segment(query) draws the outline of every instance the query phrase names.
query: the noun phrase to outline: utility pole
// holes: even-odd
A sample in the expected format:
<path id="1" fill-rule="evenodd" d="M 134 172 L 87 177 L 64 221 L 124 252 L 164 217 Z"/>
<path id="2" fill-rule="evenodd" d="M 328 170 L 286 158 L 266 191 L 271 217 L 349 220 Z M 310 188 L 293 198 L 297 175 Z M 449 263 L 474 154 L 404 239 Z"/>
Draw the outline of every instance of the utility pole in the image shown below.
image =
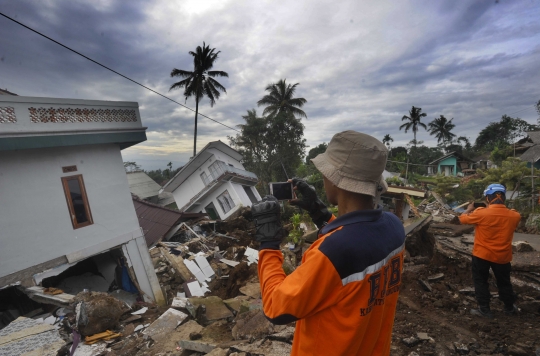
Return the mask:
<path id="1" fill-rule="evenodd" d="M 531 161 L 531 212 L 535 211 L 534 210 L 534 172 L 534 161 Z"/>
<path id="2" fill-rule="evenodd" d="M 408 168 L 409 162 L 409 158 L 407 155 L 407 159 L 406 172 L 406 176 L 405 178 L 408 184 Z"/>

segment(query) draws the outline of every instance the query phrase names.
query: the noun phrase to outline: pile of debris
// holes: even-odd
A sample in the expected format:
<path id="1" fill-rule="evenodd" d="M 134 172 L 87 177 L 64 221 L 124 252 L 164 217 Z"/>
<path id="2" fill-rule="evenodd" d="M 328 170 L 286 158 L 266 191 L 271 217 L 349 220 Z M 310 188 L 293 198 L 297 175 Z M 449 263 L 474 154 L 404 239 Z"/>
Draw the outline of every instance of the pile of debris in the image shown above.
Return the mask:
<path id="1" fill-rule="evenodd" d="M 48 319 L 19 318 L 0 331 L 0 355 L 18 355 L 23 353 L 13 342 L 20 342 L 21 329 L 25 330 L 23 334 L 33 335 L 34 339 L 25 341 L 26 345 L 42 345 L 38 348 L 26 347 L 24 352 L 33 351 L 40 355 L 221 355 L 289 355 L 295 326 L 277 326 L 270 323 L 262 312 L 261 295 L 257 272 L 258 252 L 253 245 L 254 224 L 248 220 L 251 211 L 246 207 L 225 222 L 198 222 L 197 226 L 183 225 L 185 242 L 160 242 L 149 250 L 167 305 L 162 307 L 137 300 L 121 290 L 110 293 L 83 291 L 70 300 L 71 305 L 59 309 Z M 35 330 L 39 330 L 40 338 L 35 338 Z"/>
<path id="2" fill-rule="evenodd" d="M 264 317 L 257 271 L 258 253 L 252 239 L 254 228 L 248 209 L 243 209 L 231 219 L 222 222 L 198 221 L 196 225 L 184 225 L 183 242 L 160 242 L 149 250 L 153 265 L 166 301 L 166 307 L 146 303 L 121 290 L 110 293 L 82 292 L 72 299 L 69 306 L 55 309 L 49 318 L 21 317 L 0 331 L 0 355 L 19 355 L 26 352 L 42 355 L 221 355 L 225 356 L 274 355 L 290 355 L 295 323 L 284 326 L 273 325 Z M 455 229 L 463 226 L 453 224 L 451 219 L 440 222 L 433 221 L 430 214 L 408 231 L 403 279 L 392 340 L 392 355 L 507 354 L 511 355 L 532 354 L 540 347 L 537 331 L 540 327 L 540 254 L 520 243 L 514 256 L 512 281 L 516 287 L 521 314 L 517 317 L 499 317 L 493 321 L 477 319 L 467 313 L 475 304 L 470 273 L 470 258 L 473 234 L 465 230 L 458 234 Z M 294 271 L 308 243 L 291 250 L 284 246 L 285 270 Z M 424 213 L 439 211 L 435 216 L 457 216 L 436 200 L 435 203 L 422 202 L 417 208 Z M 495 304 L 492 309 L 497 313 L 502 310 L 502 304 Z M 444 232 L 443 225 L 454 226 Z"/>

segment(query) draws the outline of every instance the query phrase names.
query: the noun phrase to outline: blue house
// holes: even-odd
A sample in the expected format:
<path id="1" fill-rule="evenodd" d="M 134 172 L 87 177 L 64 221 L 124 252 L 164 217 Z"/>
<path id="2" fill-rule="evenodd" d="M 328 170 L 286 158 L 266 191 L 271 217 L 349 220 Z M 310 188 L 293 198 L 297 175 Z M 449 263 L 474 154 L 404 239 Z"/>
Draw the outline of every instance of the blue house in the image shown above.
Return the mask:
<path id="1" fill-rule="evenodd" d="M 451 152 L 429 163 L 428 174 L 442 174 L 446 176 L 459 176 L 463 175 L 464 170 L 472 169 L 474 161 L 470 159 L 465 157 L 461 154 L 457 152 Z"/>

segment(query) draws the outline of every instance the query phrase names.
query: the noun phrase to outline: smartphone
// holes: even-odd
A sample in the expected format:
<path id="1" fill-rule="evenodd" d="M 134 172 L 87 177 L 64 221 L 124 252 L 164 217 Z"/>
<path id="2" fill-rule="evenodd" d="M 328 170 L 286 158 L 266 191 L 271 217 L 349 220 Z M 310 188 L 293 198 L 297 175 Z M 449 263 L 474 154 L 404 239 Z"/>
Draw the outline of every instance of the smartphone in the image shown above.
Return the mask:
<path id="1" fill-rule="evenodd" d="M 269 182 L 270 190 L 270 194 L 277 198 L 275 199 L 282 200 L 290 200 L 294 198 L 293 191 L 293 187 L 292 182 L 271 182 L 270 184 Z"/>
<path id="2" fill-rule="evenodd" d="M 486 206 L 487 205 L 483 202 L 474 202 L 474 208 L 476 208 L 480 207 L 485 208 Z"/>

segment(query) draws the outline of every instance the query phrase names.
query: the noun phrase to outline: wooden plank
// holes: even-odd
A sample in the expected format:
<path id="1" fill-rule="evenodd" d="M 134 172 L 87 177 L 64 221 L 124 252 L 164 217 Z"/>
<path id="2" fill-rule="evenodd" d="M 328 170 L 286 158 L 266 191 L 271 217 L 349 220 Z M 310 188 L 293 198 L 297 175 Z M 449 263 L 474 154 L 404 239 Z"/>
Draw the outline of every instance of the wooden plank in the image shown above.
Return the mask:
<path id="1" fill-rule="evenodd" d="M 195 277 L 188 269 L 185 265 L 182 257 L 173 255 L 169 252 L 167 248 L 161 247 L 160 246 L 160 250 L 164 256 L 169 262 L 176 272 L 178 272 L 184 281 L 188 281 L 194 278 L 196 278 Z"/>

